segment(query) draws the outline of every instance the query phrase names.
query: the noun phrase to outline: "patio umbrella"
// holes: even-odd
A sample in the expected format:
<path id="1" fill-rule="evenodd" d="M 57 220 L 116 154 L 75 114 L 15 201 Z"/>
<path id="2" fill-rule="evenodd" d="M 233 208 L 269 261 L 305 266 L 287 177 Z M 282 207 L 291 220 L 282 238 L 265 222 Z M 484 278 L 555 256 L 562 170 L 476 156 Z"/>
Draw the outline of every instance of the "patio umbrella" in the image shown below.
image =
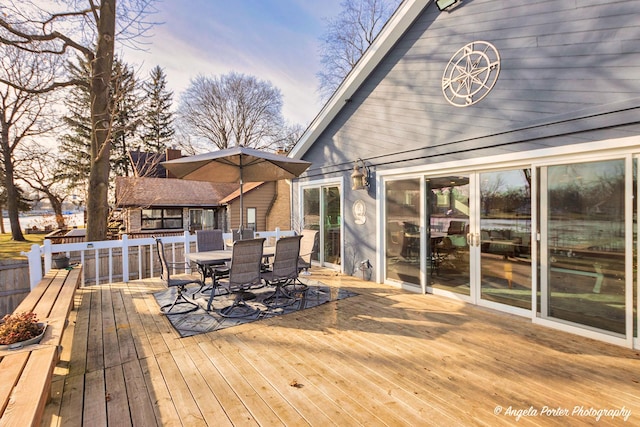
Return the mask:
<path id="1" fill-rule="evenodd" d="M 240 185 L 240 229 L 244 228 L 243 207 L 243 182 L 274 181 L 295 178 L 304 172 L 312 163 L 265 151 L 239 146 L 231 148 L 167 161 L 161 163 L 165 168 L 178 178 L 200 181 L 221 182 L 232 183 L 237 181 Z"/>

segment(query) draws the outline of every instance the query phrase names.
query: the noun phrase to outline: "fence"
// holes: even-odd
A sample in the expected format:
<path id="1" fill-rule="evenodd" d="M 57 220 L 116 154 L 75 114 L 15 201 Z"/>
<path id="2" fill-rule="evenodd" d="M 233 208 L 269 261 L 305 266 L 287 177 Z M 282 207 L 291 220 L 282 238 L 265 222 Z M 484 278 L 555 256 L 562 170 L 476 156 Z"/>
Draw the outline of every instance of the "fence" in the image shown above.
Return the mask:
<path id="1" fill-rule="evenodd" d="M 14 310 L 30 291 L 29 280 L 29 270 L 27 260 L 19 260 L 0 260 L 0 318 L 9 313 L 13 312 Z"/>
<path id="2" fill-rule="evenodd" d="M 60 254 L 65 255 L 69 258 L 71 264 L 83 264 L 83 271 L 81 281 L 82 286 L 93 284 L 97 285 L 117 281 L 127 282 L 132 280 L 155 277 L 161 273 L 156 253 L 155 240 L 151 237 L 131 239 L 127 235 L 123 235 L 121 239 L 104 241 L 54 244 L 49 240 L 45 240 L 43 246 L 33 245 L 30 251 L 22 254 L 28 257 L 29 269 L 29 281 L 31 289 L 41 280 L 44 274 L 51 269 L 53 256 Z M 163 236 L 162 240 L 165 244 L 168 258 L 170 262 L 179 263 L 185 261 L 187 254 L 196 250 L 196 236 L 185 232 L 178 236 Z M 266 237 L 268 244 L 274 244 L 277 239 L 283 236 L 294 235 L 294 231 L 282 231 L 277 229 L 274 231 L 256 232 L 255 237 Z M 232 233 L 225 233 L 223 236 L 226 242 L 232 239 Z"/>

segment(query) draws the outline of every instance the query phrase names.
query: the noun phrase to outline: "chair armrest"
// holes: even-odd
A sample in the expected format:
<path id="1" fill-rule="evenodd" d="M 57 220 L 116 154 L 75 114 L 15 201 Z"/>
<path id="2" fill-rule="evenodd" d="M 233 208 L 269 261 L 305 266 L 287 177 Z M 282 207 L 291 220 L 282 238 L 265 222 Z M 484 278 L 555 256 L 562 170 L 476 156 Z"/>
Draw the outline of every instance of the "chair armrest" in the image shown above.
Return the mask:
<path id="1" fill-rule="evenodd" d="M 167 262 L 167 267 L 173 269 L 180 268 L 184 270 L 185 270 L 192 267 L 188 261 L 184 261 L 182 262 Z"/>
<path id="2" fill-rule="evenodd" d="M 298 268 L 306 268 L 310 267 L 311 263 L 304 260 L 305 259 L 301 257 L 303 256 L 299 256 L 297 264 L 298 266 Z"/>
<path id="3" fill-rule="evenodd" d="M 215 276 L 220 277 L 227 277 L 229 276 L 230 268 L 225 264 L 221 264 L 223 265 L 209 265 L 204 268 L 207 268 L 211 277 Z"/>

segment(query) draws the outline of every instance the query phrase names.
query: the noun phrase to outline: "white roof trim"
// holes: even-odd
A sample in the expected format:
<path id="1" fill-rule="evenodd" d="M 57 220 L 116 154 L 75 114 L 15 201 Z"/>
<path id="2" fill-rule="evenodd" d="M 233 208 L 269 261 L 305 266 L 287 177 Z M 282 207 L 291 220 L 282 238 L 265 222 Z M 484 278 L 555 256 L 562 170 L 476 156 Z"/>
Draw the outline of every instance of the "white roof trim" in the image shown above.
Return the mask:
<path id="1" fill-rule="evenodd" d="M 300 159 L 341 110 L 345 104 L 352 96 L 370 74 L 391 49 L 429 3 L 432 0 L 405 0 L 398 8 L 383 28 L 378 36 L 365 52 L 356 65 L 346 77 L 303 134 L 289 154 L 289 157 Z"/>

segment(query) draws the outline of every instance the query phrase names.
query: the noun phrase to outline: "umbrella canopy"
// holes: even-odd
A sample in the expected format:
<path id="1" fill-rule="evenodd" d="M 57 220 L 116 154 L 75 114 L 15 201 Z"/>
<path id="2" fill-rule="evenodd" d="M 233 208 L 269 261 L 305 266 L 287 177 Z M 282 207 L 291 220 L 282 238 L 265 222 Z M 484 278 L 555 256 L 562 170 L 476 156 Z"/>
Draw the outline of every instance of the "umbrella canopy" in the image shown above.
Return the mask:
<path id="1" fill-rule="evenodd" d="M 238 146 L 232 148 L 161 162 L 162 166 L 177 177 L 190 180 L 231 183 L 236 182 L 240 183 L 240 227 L 244 227 L 243 214 L 243 195 L 242 186 L 244 182 L 276 181 L 282 179 L 289 179 L 297 177 L 305 171 L 311 164 L 310 162 L 294 159 L 281 155 L 245 147 Z"/>

